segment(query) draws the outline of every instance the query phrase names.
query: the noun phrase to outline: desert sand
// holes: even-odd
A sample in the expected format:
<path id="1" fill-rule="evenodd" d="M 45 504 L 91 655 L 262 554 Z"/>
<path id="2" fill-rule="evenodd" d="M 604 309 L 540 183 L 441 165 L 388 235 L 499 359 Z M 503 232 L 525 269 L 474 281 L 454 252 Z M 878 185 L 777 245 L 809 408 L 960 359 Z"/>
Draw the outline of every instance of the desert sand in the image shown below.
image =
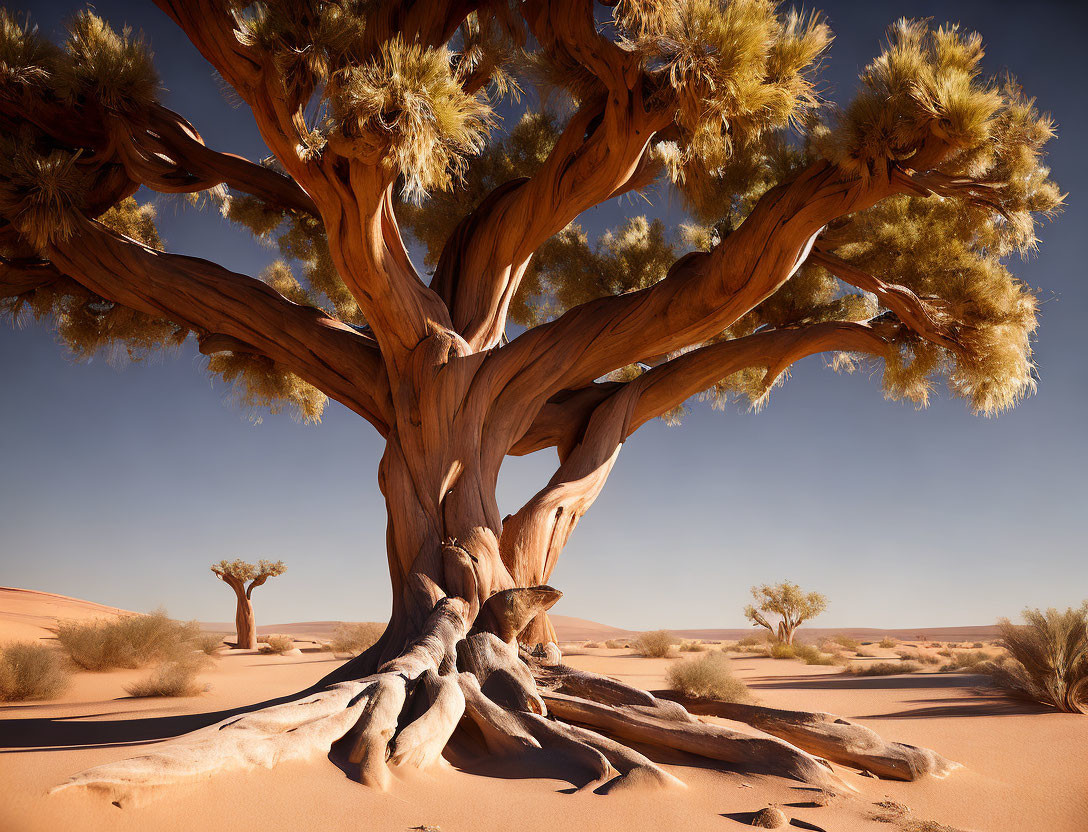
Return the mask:
<path id="1" fill-rule="evenodd" d="M 505 760 L 461 769 L 450 766 L 398 780 L 389 793 L 377 793 L 355 783 L 337 756 L 284 764 L 274 769 L 229 772 L 191 785 L 171 786 L 148 805 L 121 809 L 94 795 L 68 792 L 50 796 L 46 791 L 84 768 L 134 755 L 169 736 L 225 718 L 220 712 L 301 690 L 333 669 L 341 661 L 304 643 L 298 656 L 270 656 L 251 651 L 228 651 L 201 677 L 211 688 L 202 696 L 178 699 L 132 699 L 123 686 L 144 673 L 139 670 L 76 674 L 72 687 L 57 701 L 0 705 L 0 782 L 4 783 L 0 828 L 6 832 L 193 830 L 292 830 L 399 830 L 439 827 L 443 832 L 480 832 L 520 830 L 739 830 L 747 827 L 750 814 L 770 803 L 779 804 L 798 828 L 842 832 L 899 828 L 871 820 L 876 802 L 890 799 L 911 807 L 913 817 L 976 832 L 1084 832 L 1088 824 L 1088 718 L 1046 711 L 1004 699 L 979 676 L 930 672 L 888 677 L 844 677 L 838 669 L 738 654 L 732 665 L 762 703 L 773 706 L 828 711 L 862 722 L 889 739 L 927 746 L 965 766 L 944 779 L 904 783 L 874 779 L 838 765 L 835 770 L 854 791 L 829 807 L 809 806 L 805 787 L 785 779 L 747 775 L 675 753 L 643 749 L 689 786 L 684 791 L 626 792 L 606 796 L 574 790 L 584 784 L 556 778 L 561 773 Z M 0 590 L 0 641 L 49 638 L 56 618 L 102 617 L 126 612 L 45 593 L 4 589 Z M 651 690 L 661 689 L 670 659 L 643 659 L 630 650 L 588 649 L 567 644 L 566 662 Z M 598 639 L 626 632 L 574 619 Z M 318 634 L 326 628 L 296 625 Z M 283 633 L 287 624 L 266 628 Z"/>

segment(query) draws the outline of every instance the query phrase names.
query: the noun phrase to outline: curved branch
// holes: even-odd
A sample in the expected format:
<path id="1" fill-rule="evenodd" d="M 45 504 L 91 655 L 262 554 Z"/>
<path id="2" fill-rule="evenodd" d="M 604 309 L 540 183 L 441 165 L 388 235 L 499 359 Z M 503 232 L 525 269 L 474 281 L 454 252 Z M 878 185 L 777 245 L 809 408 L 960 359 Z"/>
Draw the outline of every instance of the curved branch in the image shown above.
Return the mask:
<path id="1" fill-rule="evenodd" d="M 64 277 L 49 260 L 8 258 L 0 257 L 0 298 L 13 297 L 56 282 Z"/>
<path id="2" fill-rule="evenodd" d="M 534 251 L 586 210 L 632 188 L 644 185 L 655 166 L 648 163 L 649 144 L 654 134 L 672 122 L 667 110 L 650 108 L 644 98 L 641 69 L 633 56 L 597 33 L 592 16 L 592 4 L 577 0 L 528 4 L 525 13 L 531 29 L 540 43 L 591 69 L 602 80 L 600 93 L 587 97 L 569 121 L 541 169 L 532 178 L 501 184 L 458 226 L 443 251 L 432 285 L 450 307 L 454 326 L 474 349 L 487 349 L 497 344 L 505 330 L 507 312 Z"/>
<path id="3" fill-rule="evenodd" d="M 106 299 L 149 315 L 167 318 L 197 332 L 198 336 L 221 335 L 248 344 L 252 350 L 277 362 L 365 418 L 385 436 L 391 420 L 387 383 L 379 354 L 371 339 L 315 308 L 293 304 L 261 281 L 235 273 L 207 260 L 157 251 L 116 233 L 97 222 L 79 216 L 76 231 L 68 241 L 51 243 L 46 253 L 60 271 Z"/>
<path id="4" fill-rule="evenodd" d="M 581 432 L 596 407 L 609 398 L 625 391 L 636 398 L 623 433 L 623 440 L 648 421 L 665 413 L 729 375 L 745 368 L 756 366 L 766 367 L 766 380 L 768 385 L 789 366 L 804 357 L 824 351 L 857 352 L 883 356 L 889 342 L 881 326 L 876 324 L 844 322 L 822 322 L 801 327 L 766 331 L 743 337 L 709 344 L 654 367 L 632 381 L 595 384 L 548 401 L 510 451 L 511 455 L 521 455 L 552 446 L 562 447 Z"/>

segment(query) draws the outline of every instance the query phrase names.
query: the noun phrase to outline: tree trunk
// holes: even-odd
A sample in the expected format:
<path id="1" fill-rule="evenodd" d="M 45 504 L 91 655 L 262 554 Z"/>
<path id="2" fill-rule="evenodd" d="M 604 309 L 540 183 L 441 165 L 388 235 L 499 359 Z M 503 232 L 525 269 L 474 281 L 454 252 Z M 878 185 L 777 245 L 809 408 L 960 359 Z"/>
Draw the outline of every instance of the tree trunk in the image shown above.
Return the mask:
<path id="1" fill-rule="evenodd" d="M 555 634 L 544 613 L 561 595 L 543 584 L 578 520 L 598 494 L 614 462 L 631 412 L 628 399 L 611 400 L 595 412 L 578 444 L 562 453 L 558 473 L 519 513 L 502 521 L 496 499 L 497 470 L 509 447 L 501 431 L 484 431 L 472 394 L 490 381 L 472 378 L 472 364 L 456 360 L 457 339 L 436 337 L 417 347 L 409 380 L 394 385 L 396 416 L 379 469 L 379 484 L 387 506 L 387 556 L 392 592 L 389 626 L 375 645 L 290 701 L 223 721 L 134 759 L 107 764 L 77 775 L 58 788 L 83 787 L 103 793 L 125 806 L 170 783 L 234 768 L 314 757 L 342 739 L 363 784 L 385 789 L 398 767 L 425 768 L 439 763 L 451 737 L 458 735 L 458 754 L 536 756 L 579 788 L 675 788 L 680 782 L 626 742 L 680 750 L 762 773 L 771 773 L 821 787 L 841 784 L 827 763 L 783 740 L 704 724 L 679 705 L 593 674 L 579 673 L 558 663 L 556 646 L 544 663 L 518 651 L 518 641 L 554 642 Z M 255 643 L 252 606 L 241 592 L 238 609 L 239 646 Z"/>
<path id="2" fill-rule="evenodd" d="M 254 649 L 257 645 L 255 618 L 251 599 L 247 597 L 244 590 L 236 589 L 237 602 L 236 609 L 236 633 L 237 639 L 236 646 L 240 649 Z"/>

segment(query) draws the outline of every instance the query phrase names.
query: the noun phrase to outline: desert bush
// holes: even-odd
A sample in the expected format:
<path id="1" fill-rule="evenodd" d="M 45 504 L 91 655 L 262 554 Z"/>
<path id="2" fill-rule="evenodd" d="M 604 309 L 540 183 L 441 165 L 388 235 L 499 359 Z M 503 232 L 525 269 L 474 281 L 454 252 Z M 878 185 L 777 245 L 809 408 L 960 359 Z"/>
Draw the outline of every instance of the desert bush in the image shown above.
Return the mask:
<path id="1" fill-rule="evenodd" d="M 775 659 L 792 659 L 797 657 L 797 650 L 793 645 L 785 643 L 775 643 L 769 646 L 768 654 Z"/>
<path id="2" fill-rule="evenodd" d="M 740 648 L 762 646 L 766 644 L 768 640 L 767 635 L 758 633 L 746 636 L 740 639 L 736 642 L 735 647 Z"/>
<path id="3" fill-rule="evenodd" d="M 0 648 L 0 701 L 42 700 L 56 698 L 70 685 L 71 674 L 64 657 L 55 649 L 47 645 L 30 642 L 14 642 Z"/>
<path id="4" fill-rule="evenodd" d="M 587 641 L 582 646 L 589 649 L 600 648 L 601 644 L 597 642 L 591 641 Z"/>
<path id="5" fill-rule="evenodd" d="M 831 637 L 831 641 L 839 646 L 849 650 L 856 650 L 861 646 L 859 641 L 844 634 L 838 634 Z"/>
<path id="6" fill-rule="evenodd" d="M 151 674 L 143 679 L 126 686 L 125 690 L 133 697 L 186 697 L 195 696 L 207 690 L 207 685 L 197 682 L 196 677 L 207 660 L 198 660 L 195 655 L 164 662 L 154 669 Z"/>
<path id="7" fill-rule="evenodd" d="M 282 655 L 294 648 L 295 644 L 292 637 L 285 635 L 273 634 L 268 637 L 265 646 L 269 652 Z"/>
<path id="8" fill-rule="evenodd" d="M 877 654 L 871 651 L 860 648 L 856 651 L 856 656 L 863 658 L 876 658 Z"/>
<path id="9" fill-rule="evenodd" d="M 980 650 L 971 650 L 954 653 L 951 657 L 951 661 L 940 668 L 943 672 L 966 671 L 981 672 L 994 658 L 993 654 Z"/>
<path id="10" fill-rule="evenodd" d="M 73 621 L 61 622 L 57 631 L 58 640 L 73 662 L 83 669 L 97 671 L 119 668 L 137 668 L 156 661 L 170 661 L 196 649 L 201 635 L 197 622 L 184 623 L 173 620 L 162 609 L 151 614 L 126 616 L 110 620 L 83 622 Z"/>
<path id="11" fill-rule="evenodd" d="M 916 672 L 921 670 L 922 666 L 916 662 L 910 661 L 890 662 L 876 662 L 854 665 L 847 668 L 842 672 L 858 676 L 872 676 L 891 675 Z"/>
<path id="12" fill-rule="evenodd" d="M 899 659 L 927 664 L 940 664 L 941 660 L 938 656 L 918 650 L 901 649 L 895 652 L 901 658 Z"/>
<path id="13" fill-rule="evenodd" d="M 691 641 L 682 641 L 679 648 L 680 652 L 705 652 L 710 650 L 709 646 L 698 640 Z"/>
<path id="14" fill-rule="evenodd" d="M 676 640 L 671 632 L 667 630 L 658 630 L 640 634 L 637 638 L 635 643 L 638 650 L 646 657 L 668 657 L 671 653 L 672 647 Z"/>
<path id="15" fill-rule="evenodd" d="M 885 637 L 879 642 L 879 646 L 884 649 L 892 649 L 898 646 L 899 643 L 898 640 L 891 637 Z"/>
<path id="16" fill-rule="evenodd" d="M 971 646 L 975 649 L 983 648 L 984 644 L 981 642 L 974 642 Z"/>
<path id="17" fill-rule="evenodd" d="M 353 623 L 342 623 L 337 626 L 330 644 L 333 652 L 337 654 L 346 654 L 357 655 L 363 652 L 377 642 L 385 630 L 385 625 L 377 622 L 355 622 Z"/>
<path id="18" fill-rule="evenodd" d="M 200 636 L 196 643 L 196 647 L 206 655 L 212 656 L 217 655 L 219 649 L 224 646 L 224 637 L 220 634 L 207 633 Z"/>
<path id="19" fill-rule="evenodd" d="M 1070 713 L 1088 713 L 1088 603 L 1079 609 L 1049 610 L 1026 609 L 1023 613 L 1026 624 L 1014 625 L 1007 619 L 1001 619 L 998 624 L 1001 637 L 1000 645 L 1010 653 L 1012 661 L 993 665 L 990 671 L 996 683 L 1016 694 Z"/>
<path id="20" fill-rule="evenodd" d="M 802 660 L 808 665 L 832 665 L 838 662 L 837 657 L 823 652 L 814 646 L 810 645 L 795 646 L 796 657 Z"/>
<path id="21" fill-rule="evenodd" d="M 952 650 L 945 648 L 947 649 L 942 649 L 937 651 L 937 655 L 943 657 L 947 658 L 951 658 L 954 654 Z"/>
<path id="22" fill-rule="evenodd" d="M 614 639 L 605 641 L 604 646 L 609 649 L 623 649 L 630 646 L 628 642 L 624 640 Z"/>
<path id="23" fill-rule="evenodd" d="M 690 696 L 718 699 L 730 702 L 751 702 L 751 696 L 744 682 L 733 675 L 730 660 L 720 652 L 709 652 L 704 655 L 675 663 L 669 669 L 666 675 L 666 682 L 671 689 L 680 691 Z"/>

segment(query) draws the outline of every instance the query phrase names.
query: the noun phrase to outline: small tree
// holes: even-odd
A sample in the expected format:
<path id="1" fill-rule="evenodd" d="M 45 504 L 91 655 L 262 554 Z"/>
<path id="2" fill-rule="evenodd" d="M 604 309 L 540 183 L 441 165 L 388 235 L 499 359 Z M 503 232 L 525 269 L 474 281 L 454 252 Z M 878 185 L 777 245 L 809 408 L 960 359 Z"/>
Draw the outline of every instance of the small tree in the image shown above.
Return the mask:
<path id="1" fill-rule="evenodd" d="M 797 627 L 802 623 L 817 616 L 827 608 L 827 600 L 825 596 L 816 592 L 804 593 L 799 586 L 788 581 L 775 585 L 765 585 L 750 588 L 756 604 L 747 606 L 744 611 L 745 616 L 756 626 L 766 627 L 773 637 L 782 643 L 792 644 Z M 782 616 L 776 627 L 772 625 L 765 614 L 769 613 Z"/>
<path id="2" fill-rule="evenodd" d="M 236 618 L 237 648 L 252 649 L 256 646 L 256 628 L 251 597 L 253 589 L 261 585 L 269 578 L 279 576 L 287 570 L 282 560 L 274 562 L 261 559 L 256 565 L 237 559 L 233 561 L 222 560 L 210 567 L 213 573 L 234 590 L 237 600 Z"/>

